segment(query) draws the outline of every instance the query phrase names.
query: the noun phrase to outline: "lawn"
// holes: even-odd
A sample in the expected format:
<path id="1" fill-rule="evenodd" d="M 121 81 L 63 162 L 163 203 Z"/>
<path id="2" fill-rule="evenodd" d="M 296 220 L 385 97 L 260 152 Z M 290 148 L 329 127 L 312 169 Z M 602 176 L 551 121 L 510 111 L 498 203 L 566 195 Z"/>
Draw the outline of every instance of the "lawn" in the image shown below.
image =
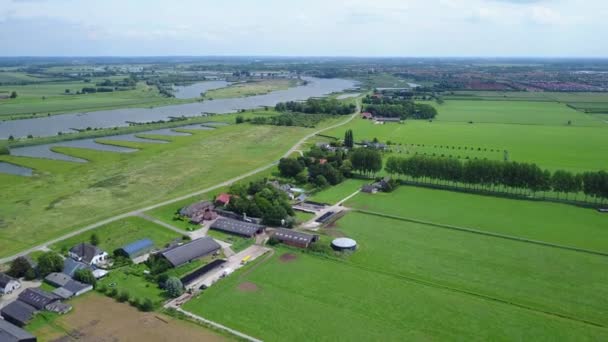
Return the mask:
<path id="1" fill-rule="evenodd" d="M 0 156 L 1 160 L 36 169 L 34 177 L 23 177 L 0 174 L 3 195 L 0 199 L 0 256 L 6 256 L 100 220 L 209 187 L 278 160 L 287 149 L 313 130 L 296 127 L 230 125 L 215 130 L 195 132 L 192 136 L 171 137 L 171 144 L 158 144 L 123 142 L 124 146 L 139 148 L 139 152 L 124 154 L 73 148 L 56 148 L 57 150 L 91 161 L 83 164 L 24 157 Z"/>
<path id="2" fill-rule="evenodd" d="M 134 298 L 142 301 L 146 299 L 149 299 L 157 306 L 161 305 L 167 298 L 165 291 L 159 288 L 157 284 L 147 281 L 143 272 L 149 268 L 143 264 L 138 265 L 133 265 L 113 270 L 105 277 L 98 281 L 97 287 L 105 287 L 108 292 L 115 288 L 120 293 L 123 291 L 129 292 L 130 298 Z"/>
<path id="3" fill-rule="evenodd" d="M 509 199 L 406 186 L 402 186 L 393 193 L 360 194 L 348 201 L 345 206 L 429 222 L 463 227 L 562 245 L 604 252 L 608 252 L 608 231 L 605 217 L 596 211 L 565 204 Z"/>
<path id="4" fill-rule="evenodd" d="M 370 180 L 352 179 L 348 179 L 343 182 L 335 186 L 332 186 L 317 193 L 316 193 L 309 199 L 313 201 L 321 203 L 325 203 L 333 205 L 335 204 L 359 190 L 363 185 L 371 182 Z"/>
<path id="5" fill-rule="evenodd" d="M 82 242 L 89 242 L 92 234 L 96 234 L 99 239 L 99 247 L 111 254 L 117 249 L 130 243 L 146 238 L 151 239 L 154 243 L 156 248 L 162 248 L 167 244 L 176 239 L 181 239 L 181 236 L 175 232 L 157 224 L 139 217 L 129 217 L 105 225 L 90 231 L 75 236 L 57 243 L 51 246 L 52 249 L 58 251 L 64 251 Z"/>
<path id="6" fill-rule="evenodd" d="M 237 253 L 249 247 L 254 244 L 255 240 L 251 238 L 247 238 L 231 234 L 228 234 L 223 232 L 210 229 L 207 233 L 207 235 L 214 238 L 231 244 L 231 249 Z"/>
<path id="7" fill-rule="evenodd" d="M 501 123 L 514 124 L 568 126 L 569 120 L 573 126 L 601 126 L 606 124 L 589 115 L 584 114 L 568 107 L 564 104 L 553 102 L 497 101 L 478 101 L 448 100 L 444 104 L 438 105 L 433 102 L 432 103 L 437 109 L 439 113 L 436 120 L 443 121 L 466 122 L 471 121 L 475 123 Z"/>
<path id="8" fill-rule="evenodd" d="M 592 127 L 548 126 L 480 123 L 474 124 L 451 122 L 408 121 L 404 124 L 394 124 L 376 125 L 366 120 L 358 119 L 346 125 L 325 133 L 337 137 L 343 137 L 346 129 L 353 129 L 355 141 L 371 140 L 375 137 L 384 142 L 389 141 L 402 144 L 420 144 L 480 149 L 508 150 L 510 160 L 514 161 L 535 163 L 541 167 L 554 170 L 559 169 L 566 169 L 579 172 L 606 169 L 605 157 L 608 153 L 608 125 Z"/>
<path id="9" fill-rule="evenodd" d="M 184 305 L 184 309 L 266 341 L 354 341 L 453 340 L 529 340 L 542 341 L 567 340 L 574 341 L 607 339 L 608 333 L 605 329 L 520 308 L 505 304 L 409 281 L 400 276 L 364 268 L 351 263 L 330 260 L 296 252 L 298 258 L 287 263 L 279 258 L 286 250 L 280 248 L 272 259 L 246 274 L 238 273 L 218 283 L 193 300 Z M 261 319 L 261 317 L 278 317 L 289 322 L 289 329 L 277 328 L 277 319 Z"/>
<path id="10" fill-rule="evenodd" d="M 469 233 L 438 228 L 426 225 L 379 217 L 355 212 L 347 215 L 336 223 L 338 230 L 359 242 L 358 251 L 349 259 L 353 264 L 377 271 L 419 280 L 489 297 L 502 301 L 524 306 L 539 311 L 553 313 L 606 326 L 608 322 L 608 312 L 604 309 L 608 303 L 608 273 L 599 271 L 608 268 L 608 257 L 600 256 Z"/>

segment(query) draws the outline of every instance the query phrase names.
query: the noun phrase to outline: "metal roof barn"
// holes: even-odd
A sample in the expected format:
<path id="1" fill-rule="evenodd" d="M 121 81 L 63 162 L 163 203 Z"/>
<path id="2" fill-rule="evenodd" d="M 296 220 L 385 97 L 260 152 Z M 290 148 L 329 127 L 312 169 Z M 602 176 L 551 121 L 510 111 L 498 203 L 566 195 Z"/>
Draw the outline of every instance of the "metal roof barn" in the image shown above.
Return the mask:
<path id="1" fill-rule="evenodd" d="M 122 247 L 117 250 L 117 252 L 126 256 L 130 258 L 134 258 L 138 256 L 142 255 L 148 252 L 154 248 L 154 242 L 148 238 L 144 238 L 146 239 L 139 240 L 127 245 Z"/>
<path id="2" fill-rule="evenodd" d="M 229 233 L 243 236 L 248 237 L 252 237 L 257 234 L 262 232 L 265 228 L 264 226 L 246 222 L 225 218 L 219 218 L 212 224 L 210 228 L 213 229 Z"/>
<path id="3" fill-rule="evenodd" d="M 161 255 L 167 259 L 175 268 L 193 260 L 198 259 L 213 253 L 221 249 L 221 246 L 216 241 L 209 237 L 202 237 L 204 238 L 197 239 L 183 245 L 177 246 L 161 252 Z"/>

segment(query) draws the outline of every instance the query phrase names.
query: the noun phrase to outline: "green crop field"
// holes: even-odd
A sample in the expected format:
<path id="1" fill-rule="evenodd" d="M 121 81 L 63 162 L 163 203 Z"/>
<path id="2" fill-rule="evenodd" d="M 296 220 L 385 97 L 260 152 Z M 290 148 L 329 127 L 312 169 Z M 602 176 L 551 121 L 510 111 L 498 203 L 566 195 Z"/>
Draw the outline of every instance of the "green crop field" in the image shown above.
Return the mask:
<path id="1" fill-rule="evenodd" d="M 608 253 L 608 233 L 606 217 L 594 210 L 581 208 L 570 205 L 536 201 L 517 200 L 406 186 L 402 186 L 392 193 L 365 194 L 361 193 L 347 202 L 345 206 L 433 223 L 450 225 L 502 234 L 567 246 L 604 252 Z"/>
<path id="2" fill-rule="evenodd" d="M 214 130 L 194 132 L 193 136 L 171 137 L 170 144 L 156 144 L 124 142 L 124 146 L 140 148 L 139 152 L 124 154 L 73 148 L 56 148 L 56 150 L 89 160 L 85 164 L 1 155 L 2 160 L 35 169 L 34 177 L 23 177 L 0 174 L 0 181 L 3 185 L 3 195 L 0 199 L 0 255 L 6 256 L 99 220 L 208 187 L 275 161 L 304 135 L 313 130 L 295 127 L 231 125 Z M 326 125 L 336 121 L 328 120 Z"/>
<path id="3" fill-rule="evenodd" d="M 352 194 L 361 188 L 365 184 L 370 183 L 370 180 L 352 179 L 347 179 L 342 183 L 338 185 L 330 187 L 319 192 L 315 194 L 309 199 L 317 202 L 330 204 L 332 205 Z"/>
<path id="4" fill-rule="evenodd" d="M 99 239 L 99 247 L 110 254 L 115 250 L 130 243 L 146 238 L 148 238 L 154 242 L 156 248 L 163 248 L 167 244 L 176 239 L 181 239 L 181 236 L 175 232 L 157 224 L 139 217 L 130 217 L 116 221 L 95 229 L 78 235 L 60 242 L 51 246 L 51 249 L 58 251 L 64 251 L 82 242 L 89 242 L 92 234 L 96 234 Z"/>
<path id="5" fill-rule="evenodd" d="M 557 103 L 537 102 L 515 101 L 459 101 L 449 100 L 440 105 L 432 103 L 437 109 L 439 113 L 436 120 L 445 121 L 484 123 L 529 124 L 538 125 L 546 125 L 567 126 L 569 122 L 574 126 L 599 126 L 606 125 L 602 121 L 568 107 L 564 104 Z"/>
<path id="6" fill-rule="evenodd" d="M 357 119 L 347 125 L 330 131 L 325 134 L 342 138 L 347 129 L 353 130 L 356 141 L 377 138 L 382 141 L 390 141 L 394 143 L 409 144 L 440 145 L 458 147 L 468 147 L 473 150 L 484 149 L 509 150 L 509 160 L 535 163 L 543 168 L 552 169 L 567 169 L 573 171 L 589 171 L 606 169 L 605 157 L 608 153 L 608 125 L 592 127 L 547 126 L 480 123 L 476 124 L 449 122 L 408 121 L 404 124 L 395 124 L 375 125 L 367 120 Z"/>
<path id="7" fill-rule="evenodd" d="M 608 334 L 606 329 L 538 312 L 460 292 L 422 284 L 396 273 L 379 270 L 364 263 L 353 255 L 351 262 L 335 261 L 285 249 L 279 249 L 271 259 L 248 272 L 238 273 L 220 282 L 184 305 L 184 309 L 266 341 L 293 341 L 380 340 L 384 341 L 427 340 L 566 340 L 576 341 L 606 339 Z M 400 257 L 407 253 L 392 249 L 395 253 L 383 263 L 408 263 Z M 260 319 L 260 317 L 278 317 L 289 323 L 289 328 L 278 328 L 276 319 Z M 295 260 L 284 261 L 281 256 L 288 251 L 297 256 Z M 386 240 L 380 235 L 376 235 L 377 240 Z M 424 271 L 424 264 L 419 267 Z"/>

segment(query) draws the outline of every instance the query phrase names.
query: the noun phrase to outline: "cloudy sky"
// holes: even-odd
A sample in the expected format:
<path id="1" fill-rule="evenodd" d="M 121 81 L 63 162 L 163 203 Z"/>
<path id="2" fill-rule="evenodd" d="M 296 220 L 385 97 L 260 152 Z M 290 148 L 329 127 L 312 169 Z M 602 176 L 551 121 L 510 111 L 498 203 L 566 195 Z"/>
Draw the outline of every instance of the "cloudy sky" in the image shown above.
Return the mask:
<path id="1" fill-rule="evenodd" d="M 608 57 L 608 1 L 604 0 L 171 0 L 0 0 L 0 56 L 93 56 L 110 55 L 131 56 L 154 55 L 233 55 L 332 56 L 507 56 Z"/>

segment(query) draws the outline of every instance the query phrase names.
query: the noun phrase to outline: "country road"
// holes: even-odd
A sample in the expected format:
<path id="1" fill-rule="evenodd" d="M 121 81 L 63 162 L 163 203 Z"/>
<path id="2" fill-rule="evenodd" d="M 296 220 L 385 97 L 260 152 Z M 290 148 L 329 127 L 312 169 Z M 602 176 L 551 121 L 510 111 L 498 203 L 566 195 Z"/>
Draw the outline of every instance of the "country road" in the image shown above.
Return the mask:
<path id="1" fill-rule="evenodd" d="M 155 209 L 167 205 L 187 199 L 192 197 L 201 195 L 232 184 L 246 178 L 271 168 L 277 165 L 279 161 L 275 161 L 267 165 L 260 167 L 236 177 L 210 187 L 152 205 L 129 212 L 111 217 L 87 226 L 23 251 L 8 257 L 0 258 L 0 264 L 9 262 L 21 256 L 25 256 L 35 251 L 42 250 L 48 246 L 112 222 L 132 216 L 136 216 L 143 212 Z M 307 135 L 301 139 L 286 152 L 282 157 L 288 157 L 293 153 L 300 148 L 302 144 L 312 137 L 325 131 L 339 127 L 348 123 L 354 119 L 360 112 L 360 106 L 357 111 L 345 120 L 334 125 L 323 128 Z"/>

